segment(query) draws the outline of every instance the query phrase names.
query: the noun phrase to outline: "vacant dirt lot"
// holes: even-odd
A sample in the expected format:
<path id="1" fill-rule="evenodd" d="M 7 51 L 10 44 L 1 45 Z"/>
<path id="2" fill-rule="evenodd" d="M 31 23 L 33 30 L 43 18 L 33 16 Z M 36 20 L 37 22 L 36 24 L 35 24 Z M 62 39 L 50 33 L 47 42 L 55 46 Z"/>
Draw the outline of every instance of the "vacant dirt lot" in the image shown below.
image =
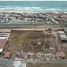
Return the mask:
<path id="1" fill-rule="evenodd" d="M 39 52 L 43 51 L 42 52 L 44 51 L 47 52 L 45 51 L 50 52 L 49 46 L 50 47 L 55 47 L 56 42 L 55 44 L 56 41 L 55 39 L 56 39 L 54 35 L 51 33 L 45 33 L 45 31 L 39 31 L 31 30 L 25 31 L 17 30 L 13 30 L 12 29 L 11 34 L 6 45 L 5 50 L 6 51 L 10 51 L 8 52 L 14 53 L 20 51 L 24 50 L 22 51 L 26 52 L 30 51 L 35 52 Z M 45 48 L 46 50 L 47 51 L 44 50 Z"/>
<path id="2" fill-rule="evenodd" d="M 31 52 L 29 51 L 34 52 L 41 52 L 48 53 L 52 52 L 52 53 L 56 54 L 56 52 L 57 52 L 59 47 L 61 46 L 62 51 L 64 51 L 66 56 L 67 56 L 67 49 L 66 51 L 67 46 L 66 45 L 67 43 L 61 43 L 63 42 L 60 43 L 58 39 L 59 38 L 55 36 L 57 36 L 57 32 L 55 32 L 51 30 L 52 31 L 48 30 L 42 31 L 28 30 L 12 30 L 9 38 L 5 48 L 4 50 L 5 52 L 8 51 L 12 53 L 13 54 L 15 54 L 17 52 L 21 52 L 23 50 L 25 52 Z M 51 51 L 50 48 L 50 47 L 53 48 L 55 49 Z"/>

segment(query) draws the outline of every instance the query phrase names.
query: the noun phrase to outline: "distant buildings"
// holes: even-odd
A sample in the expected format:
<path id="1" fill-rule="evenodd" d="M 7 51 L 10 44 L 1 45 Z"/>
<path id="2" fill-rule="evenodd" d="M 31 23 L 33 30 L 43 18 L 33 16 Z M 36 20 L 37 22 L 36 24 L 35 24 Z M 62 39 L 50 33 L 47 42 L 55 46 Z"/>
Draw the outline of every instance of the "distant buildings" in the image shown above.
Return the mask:
<path id="1" fill-rule="evenodd" d="M 0 22 L 8 22 L 9 21 L 9 17 L 10 17 L 9 13 L 0 13 Z"/>

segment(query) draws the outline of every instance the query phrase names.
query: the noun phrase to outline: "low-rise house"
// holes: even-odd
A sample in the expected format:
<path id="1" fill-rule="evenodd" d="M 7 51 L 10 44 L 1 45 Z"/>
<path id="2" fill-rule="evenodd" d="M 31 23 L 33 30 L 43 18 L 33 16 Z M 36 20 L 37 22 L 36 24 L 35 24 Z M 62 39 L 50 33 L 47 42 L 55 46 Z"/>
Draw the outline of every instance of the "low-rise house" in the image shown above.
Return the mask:
<path id="1" fill-rule="evenodd" d="M 6 44 L 7 40 L 8 39 L 2 38 L 0 40 L 0 53 L 2 53 Z"/>
<path id="2" fill-rule="evenodd" d="M 28 21 L 32 21 L 32 18 L 28 18 Z"/>
<path id="3" fill-rule="evenodd" d="M 11 53 L 10 52 L 6 52 L 3 57 L 3 58 L 7 59 L 5 58 L 9 59 L 11 57 Z"/>
<path id="4" fill-rule="evenodd" d="M 61 41 L 67 41 L 67 37 L 64 31 L 58 31 L 60 38 Z"/>
<path id="5" fill-rule="evenodd" d="M 55 15 L 54 18 L 59 21 L 64 21 L 64 20 L 63 16 L 57 15 Z"/>
<path id="6" fill-rule="evenodd" d="M 55 23 L 57 24 L 60 23 L 52 18 L 50 19 Z"/>
<path id="7" fill-rule="evenodd" d="M 36 22 L 43 22 L 43 19 L 36 19 Z"/>
<path id="8" fill-rule="evenodd" d="M 26 63 L 24 62 L 22 62 L 18 60 L 19 61 L 14 61 L 13 63 L 13 67 L 26 67 Z"/>
<path id="9" fill-rule="evenodd" d="M 0 33 L 0 53 L 2 53 L 4 49 L 8 39 L 9 35 L 9 33 Z"/>
<path id="10" fill-rule="evenodd" d="M 58 57 L 61 58 L 65 58 L 65 53 L 63 51 L 59 51 L 58 53 Z"/>
<path id="11" fill-rule="evenodd" d="M 61 41 L 67 41 L 67 36 L 65 35 L 60 35 Z"/>
<path id="12" fill-rule="evenodd" d="M 65 35 L 65 32 L 63 31 L 58 31 L 59 34 Z"/>
<path id="13" fill-rule="evenodd" d="M 47 15 L 43 15 L 43 18 L 48 18 L 48 16 Z"/>
<path id="14" fill-rule="evenodd" d="M 3 38 L 8 40 L 10 33 L 0 33 L 0 39 L 4 39 Z"/>
<path id="15" fill-rule="evenodd" d="M 67 29 L 65 28 L 64 27 L 64 31 L 67 36 Z"/>
<path id="16" fill-rule="evenodd" d="M 17 59 L 18 58 L 24 59 L 22 58 L 26 59 L 27 57 L 27 53 L 25 53 L 21 51 L 22 52 L 17 52 L 16 55 Z"/>
<path id="17" fill-rule="evenodd" d="M 43 18 L 43 15 L 41 14 L 38 15 L 42 18 Z"/>

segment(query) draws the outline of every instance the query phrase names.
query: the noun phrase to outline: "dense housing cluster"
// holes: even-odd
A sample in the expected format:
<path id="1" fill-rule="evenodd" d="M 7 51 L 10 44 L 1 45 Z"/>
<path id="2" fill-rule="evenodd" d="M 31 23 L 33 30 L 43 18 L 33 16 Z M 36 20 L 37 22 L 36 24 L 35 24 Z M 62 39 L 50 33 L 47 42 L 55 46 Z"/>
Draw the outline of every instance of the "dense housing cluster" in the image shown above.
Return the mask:
<path id="1" fill-rule="evenodd" d="M 67 13 L 62 13 L 64 12 L 59 13 L 53 12 L 39 13 L 24 13 L 26 12 L 22 13 L 10 12 L 11 13 L 5 12 L 1 12 L 0 15 L 0 23 L 3 24 L 1 23 L 14 24 L 15 23 L 20 24 L 18 23 L 25 24 L 59 24 L 66 23 L 67 21 Z"/>

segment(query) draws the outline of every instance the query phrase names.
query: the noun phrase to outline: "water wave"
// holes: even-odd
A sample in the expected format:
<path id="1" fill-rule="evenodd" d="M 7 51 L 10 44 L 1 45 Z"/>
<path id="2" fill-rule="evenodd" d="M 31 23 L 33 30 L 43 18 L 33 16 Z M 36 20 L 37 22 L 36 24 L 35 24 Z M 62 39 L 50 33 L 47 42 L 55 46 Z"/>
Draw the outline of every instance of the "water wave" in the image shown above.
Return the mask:
<path id="1" fill-rule="evenodd" d="M 67 8 L 53 8 L 41 7 L 29 7 L 17 6 L 0 6 L 0 10 L 12 10 L 21 11 L 25 10 L 23 11 L 31 11 L 35 12 L 33 11 L 38 12 L 56 12 L 54 11 L 59 12 L 67 12 Z"/>

